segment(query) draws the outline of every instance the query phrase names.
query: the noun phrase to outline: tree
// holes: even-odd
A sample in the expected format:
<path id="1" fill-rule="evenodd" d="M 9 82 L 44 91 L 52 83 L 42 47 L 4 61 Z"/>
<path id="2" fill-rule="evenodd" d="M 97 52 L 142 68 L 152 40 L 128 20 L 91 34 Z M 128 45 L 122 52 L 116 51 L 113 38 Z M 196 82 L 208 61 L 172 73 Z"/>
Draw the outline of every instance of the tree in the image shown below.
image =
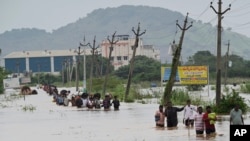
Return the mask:
<path id="1" fill-rule="evenodd" d="M 135 63 L 134 68 L 132 81 L 134 82 L 147 81 L 160 81 L 161 79 L 160 68 L 161 70 L 161 63 L 158 61 L 151 58 L 149 58 L 145 56 L 140 55 L 135 57 Z M 120 67 L 118 70 L 117 69 L 114 73 L 115 76 L 125 79 L 127 79 L 128 71 L 129 71 L 129 67 L 128 65 Z"/>
<path id="2" fill-rule="evenodd" d="M 3 69 L 5 68 L 0 67 L 0 84 L 1 82 L 0 89 L 0 93 L 1 95 L 4 91 L 3 79 L 7 76 L 8 73 Z"/>
<path id="3" fill-rule="evenodd" d="M 250 66 L 250 61 L 247 61 L 245 60 L 241 57 L 237 55 L 233 54 L 234 55 L 229 55 L 228 60 L 231 61 L 232 61 L 232 66 L 228 68 L 228 77 L 249 77 L 250 73 L 250 70 L 248 69 Z M 215 63 L 216 65 L 216 57 L 208 51 L 198 51 L 192 56 L 189 57 L 193 59 L 193 65 L 205 65 L 209 66 L 209 69 L 210 77 L 214 78 L 213 77 L 215 76 L 216 68 Z M 224 66 L 229 64 L 226 61 L 225 63 L 226 59 L 225 57 L 221 58 L 224 60 L 222 68 L 226 67 Z M 224 70 L 223 68 L 222 73 L 225 73 Z M 186 63 L 186 64 L 187 65 L 189 62 Z"/>

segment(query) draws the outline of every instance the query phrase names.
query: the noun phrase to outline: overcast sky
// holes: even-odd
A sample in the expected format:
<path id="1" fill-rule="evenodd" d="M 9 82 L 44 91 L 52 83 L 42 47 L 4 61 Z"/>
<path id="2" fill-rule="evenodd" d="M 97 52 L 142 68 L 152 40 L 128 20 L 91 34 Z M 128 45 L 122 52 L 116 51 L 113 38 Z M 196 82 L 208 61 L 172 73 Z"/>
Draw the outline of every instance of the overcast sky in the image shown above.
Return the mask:
<path id="1" fill-rule="evenodd" d="M 22 28 L 33 28 L 44 29 L 48 32 L 50 32 L 68 24 L 76 21 L 80 18 L 84 17 L 89 13 L 96 9 L 102 8 L 113 7 L 117 7 L 123 5 L 145 5 L 149 6 L 166 8 L 167 9 L 180 12 L 184 15 L 188 12 L 190 17 L 196 20 L 201 20 L 204 22 L 209 22 L 216 26 L 217 22 L 217 14 L 210 7 L 210 2 L 214 1 L 212 5 L 213 5 L 216 10 L 218 10 L 218 0 L 0 0 L 0 34 L 13 29 Z M 226 28 L 231 27 L 233 31 L 246 35 L 250 38 L 250 0 L 222 0 L 223 4 L 222 7 L 222 11 L 225 11 L 229 6 L 229 4 L 232 4 L 230 11 L 226 12 L 223 16 L 222 26 Z"/>

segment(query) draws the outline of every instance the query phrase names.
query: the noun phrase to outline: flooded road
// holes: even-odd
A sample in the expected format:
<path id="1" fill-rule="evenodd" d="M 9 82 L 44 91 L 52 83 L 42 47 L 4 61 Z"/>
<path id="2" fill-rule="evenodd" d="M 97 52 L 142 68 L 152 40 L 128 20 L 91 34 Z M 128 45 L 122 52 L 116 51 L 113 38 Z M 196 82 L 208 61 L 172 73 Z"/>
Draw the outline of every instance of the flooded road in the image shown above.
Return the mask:
<path id="1" fill-rule="evenodd" d="M 59 106 L 52 102 L 52 97 L 47 95 L 43 90 L 38 90 L 38 95 L 25 96 L 25 101 L 23 98 L 13 101 L 5 102 L 1 101 L 0 114 L 0 141 L 59 141 L 80 140 L 89 141 L 161 141 L 165 140 L 172 141 L 181 141 L 206 140 L 202 138 L 197 138 L 195 135 L 195 130 L 193 129 L 188 130 L 182 123 L 183 116 L 183 112 L 179 112 L 178 116 L 179 122 L 177 130 L 159 129 L 155 128 L 154 115 L 155 112 L 158 108 L 158 104 L 154 103 L 149 104 L 131 103 L 121 103 L 120 111 L 109 111 L 102 111 L 88 110 L 83 108 L 79 109 L 69 106 L 70 107 Z M 208 140 L 219 141 L 229 141 L 229 121 L 219 121 L 215 123 L 217 132 L 222 135 Z M 34 111 L 24 111 L 23 106 L 32 106 L 36 108 Z M 245 119 L 245 124 L 250 124 L 249 113 Z"/>

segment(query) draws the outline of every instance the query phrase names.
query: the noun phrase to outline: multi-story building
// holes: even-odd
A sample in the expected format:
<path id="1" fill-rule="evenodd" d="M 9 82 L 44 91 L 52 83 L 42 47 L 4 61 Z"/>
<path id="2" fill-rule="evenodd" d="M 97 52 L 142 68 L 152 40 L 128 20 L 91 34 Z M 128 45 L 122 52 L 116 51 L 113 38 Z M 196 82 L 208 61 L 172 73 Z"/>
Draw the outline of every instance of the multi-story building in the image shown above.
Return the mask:
<path id="1" fill-rule="evenodd" d="M 115 70 L 122 66 L 127 65 L 128 65 L 130 60 L 131 60 L 133 53 L 133 47 L 135 43 L 135 38 L 129 38 L 129 35 L 117 35 L 115 40 L 119 41 L 114 44 L 113 45 L 113 49 L 111 53 L 111 60 L 113 67 L 114 65 Z M 142 39 L 139 39 L 138 46 L 136 50 L 136 56 L 139 55 L 144 55 L 150 58 L 160 61 L 160 51 L 157 49 L 152 45 L 143 45 L 143 43 Z M 109 40 L 103 40 L 101 44 L 101 52 L 103 57 L 109 58 L 110 50 L 111 45 Z"/>

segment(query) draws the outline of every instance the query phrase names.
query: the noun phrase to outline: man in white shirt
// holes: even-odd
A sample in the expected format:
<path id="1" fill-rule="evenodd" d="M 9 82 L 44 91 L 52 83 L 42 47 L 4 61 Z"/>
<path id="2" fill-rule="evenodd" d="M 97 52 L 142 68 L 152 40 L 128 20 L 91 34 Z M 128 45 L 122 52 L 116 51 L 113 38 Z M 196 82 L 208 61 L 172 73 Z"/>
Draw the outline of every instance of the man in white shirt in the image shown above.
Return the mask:
<path id="1" fill-rule="evenodd" d="M 197 110 L 197 107 L 193 105 L 191 105 L 191 100 L 187 100 L 187 104 L 184 108 L 184 121 L 186 126 L 189 127 L 191 125 L 192 128 L 194 124 L 194 116 Z"/>

